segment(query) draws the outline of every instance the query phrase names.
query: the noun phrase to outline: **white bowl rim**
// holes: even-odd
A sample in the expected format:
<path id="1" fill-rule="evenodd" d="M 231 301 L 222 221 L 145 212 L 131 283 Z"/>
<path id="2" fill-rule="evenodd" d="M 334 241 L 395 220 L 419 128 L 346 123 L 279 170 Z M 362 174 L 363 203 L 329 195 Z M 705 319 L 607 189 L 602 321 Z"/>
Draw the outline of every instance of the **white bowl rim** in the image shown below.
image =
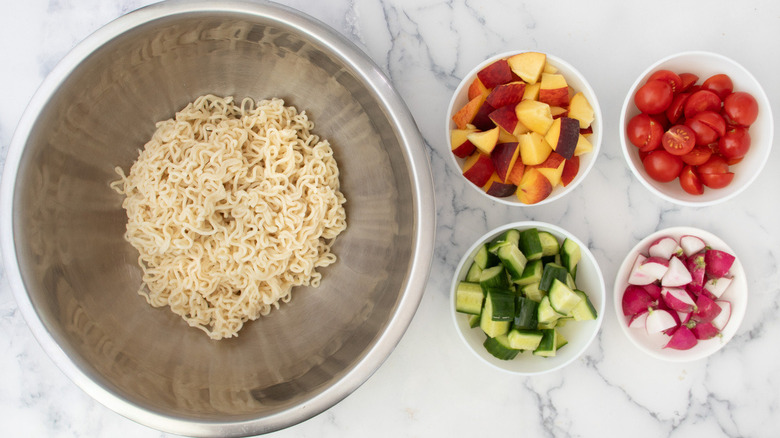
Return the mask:
<path id="1" fill-rule="evenodd" d="M 680 52 L 669 55 L 653 63 L 640 74 L 628 90 L 620 113 L 619 130 L 621 145 L 621 150 L 628 165 L 637 180 L 651 192 L 663 199 L 679 205 L 691 207 L 706 207 L 725 202 L 737 196 L 752 185 L 765 166 L 771 152 L 774 135 L 773 115 L 769 98 L 760 83 L 751 72 L 738 62 L 722 54 L 708 51 L 694 50 Z M 757 100 L 762 111 L 766 113 L 767 126 L 766 141 L 770 146 L 765 149 L 763 155 L 759 161 L 759 166 L 741 186 L 729 194 L 710 200 L 682 200 L 669 195 L 659 190 L 643 177 L 632 161 L 629 150 L 629 143 L 625 135 L 626 118 L 629 108 L 633 101 L 633 96 L 638 88 L 650 74 L 668 62 L 682 57 L 701 56 L 714 58 L 731 65 L 744 73 L 745 77 L 755 84 L 758 94 L 752 93 Z"/>
<path id="2" fill-rule="evenodd" d="M 580 168 L 576 177 L 569 185 L 561 190 L 554 190 L 546 199 L 534 204 L 524 204 L 512 196 L 501 198 L 489 195 L 483 190 L 461 176 L 460 180 L 464 181 L 470 187 L 491 200 L 505 205 L 521 207 L 535 207 L 550 203 L 561 198 L 578 187 L 581 182 L 586 178 L 595 164 L 601 149 L 603 134 L 603 116 L 596 93 L 589 82 L 581 72 L 568 62 L 557 56 L 548 52 L 543 52 L 555 67 L 570 71 L 583 86 L 575 91 L 581 91 L 587 96 L 595 115 L 593 132 L 591 142 L 593 146 L 592 157 L 587 165 Z M 464 88 L 468 87 L 473 79 L 480 70 L 495 61 L 521 53 L 530 52 L 536 50 L 512 50 L 493 55 L 477 65 L 464 76 L 452 95 L 447 108 L 445 124 L 446 154 L 458 173 L 462 174 L 462 168 L 457 159 L 450 150 L 450 131 L 453 127 L 451 119 L 455 103 Z"/>
<path id="3" fill-rule="evenodd" d="M 453 326 L 464 346 L 476 357 L 482 362 L 497 370 L 514 375 L 529 376 L 539 375 L 559 370 L 567 366 L 582 355 L 593 342 L 601 328 L 603 322 L 607 296 L 603 274 L 596 258 L 586 245 L 578 238 L 570 232 L 558 226 L 549 223 L 538 221 L 518 221 L 499 226 L 487 232 L 481 236 L 469 247 L 461 258 L 453 274 L 449 290 L 448 308 Z M 465 315 L 455 311 L 455 290 L 465 271 L 464 267 L 479 247 L 491 238 L 508 229 L 525 229 L 534 227 L 551 231 L 559 236 L 570 238 L 579 245 L 582 253 L 582 259 L 588 258 L 593 265 L 593 270 L 597 273 L 595 281 L 601 294 L 597 310 L 598 315 L 591 327 L 592 331 L 576 352 L 568 359 L 550 368 L 535 372 L 528 372 L 516 371 L 500 366 L 504 361 L 494 360 L 484 357 L 472 348 L 459 326 L 458 318 Z"/>
<path id="4" fill-rule="evenodd" d="M 730 246 L 720 238 L 711 232 L 691 226 L 676 226 L 655 231 L 639 241 L 627 254 L 616 274 L 613 291 L 613 302 L 618 324 L 630 342 L 640 350 L 654 358 L 670 362 L 690 362 L 703 359 L 713 354 L 725 346 L 734 336 L 738 330 L 745 315 L 748 299 L 748 289 L 746 275 L 740 259 Z M 655 239 L 665 236 L 673 236 L 678 237 L 684 235 L 695 235 L 703 239 L 708 246 L 728 252 L 736 257 L 735 261 L 730 272 L 738 279 L 730 287 L 738 294 L 735 298 L 740 300 L 735 304 L 736 300 L 732 300 L 732 313 L 722 337 L 699 342 L 693 349 L 687 350 L 659 349 L 647 347 L 637 340 L 637 333 L 628 327 L 625 316 L 622 311 L 622 295 L 628 283 L 626 279 L 636 257 L 639 252 L 646 252 L 647 248 Z"/>

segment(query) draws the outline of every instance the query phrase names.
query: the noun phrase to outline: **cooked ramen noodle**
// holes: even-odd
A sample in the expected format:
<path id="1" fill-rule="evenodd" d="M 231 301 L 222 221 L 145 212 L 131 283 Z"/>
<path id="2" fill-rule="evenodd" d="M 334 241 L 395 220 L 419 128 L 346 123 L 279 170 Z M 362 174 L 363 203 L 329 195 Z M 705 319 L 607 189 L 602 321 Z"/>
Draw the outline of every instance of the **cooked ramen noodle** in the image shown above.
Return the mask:
<path id="1" fill-rule="evenodd" d="M 247 99 L 236 105 L 231 97 L 204 95 L 189 104 L 171 119 L 159 122 L 151 140 L 146 144 L 127 174 L 120 168 L 115 169 L 122 178 L 112 183 L 114 189 L 125 196 L 123 205 L 128 217 L 125 239 L 140 252 L 138 262 L 144 274 L 140 292 L 153 307 L 167 306 L 192 326 L 201 329 L 214 340 L 236 336 L 246 321 L 253 320 L 290 300 L 293 287 L 303 285 L 318 286 L 322 276 L 316 269 L 335 263 L 336 257 L 331 251 L 332 242 L 346 227 L 345 198 L 340 191 L 338 167 L 328 142 L 311 133 L 314 127 L 306 114 L 276 98 L 257 102 Z"/>

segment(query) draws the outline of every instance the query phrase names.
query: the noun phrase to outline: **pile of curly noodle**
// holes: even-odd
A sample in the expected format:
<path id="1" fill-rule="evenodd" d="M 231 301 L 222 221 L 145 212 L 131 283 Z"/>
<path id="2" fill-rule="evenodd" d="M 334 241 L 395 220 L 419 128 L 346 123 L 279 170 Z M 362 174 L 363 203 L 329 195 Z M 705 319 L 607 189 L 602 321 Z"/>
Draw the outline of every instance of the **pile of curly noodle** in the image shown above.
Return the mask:
<path id="1" fill-rule="evenodd" d="M 121 168 L 115 168 L 122 178 L 111 186 L 126 197 L 122 203 L 128 217 L 125 239 L 140 252 L 139 263 L 143 271 L 143 284 L 139 292 L 153 307 L 167 306 L 194 327 L 201 329 L 214 339 L 237 336 L 244 323 L 269 313 L 272 308 L 290 300 L 292 287 L 300 285 L 318 286 L 322 275 L 315 269 L 333 264 L 337 257 L 329 250 L 335 237 L 346 228 L 345 199 L 339 188 L 339 171 L 329 143 L 312 134 L 313 124 L 305 114 L 277 99 L 254 102 L 246 98 L 238 107 L 231 99 L 206 94 L 176 113 L 174 119 L 158 122 L 156 131 L 126 175 Z"/>

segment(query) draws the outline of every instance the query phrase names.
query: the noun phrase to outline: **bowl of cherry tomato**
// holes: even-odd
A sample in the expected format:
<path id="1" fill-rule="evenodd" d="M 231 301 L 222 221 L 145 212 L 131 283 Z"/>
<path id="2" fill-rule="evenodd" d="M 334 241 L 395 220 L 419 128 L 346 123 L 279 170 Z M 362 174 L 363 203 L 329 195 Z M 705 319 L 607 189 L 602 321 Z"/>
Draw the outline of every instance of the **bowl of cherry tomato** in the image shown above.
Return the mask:
<path id="1" fill-rule="evenodd" d="M 756 179 L 768 159 L 773 139 L 773 121 L 769 101 L 761 85 L 751 73 L 735 61 L 720 54 L 696 51 L 671 55 L 653 64 L 640 75 L 627 94 L 621 113 L 620 132 L 623 153 L 632 172 L 650 191 L 671 202 L 688 206 L 708 206 L 733 198 L 744 190 Z"/>

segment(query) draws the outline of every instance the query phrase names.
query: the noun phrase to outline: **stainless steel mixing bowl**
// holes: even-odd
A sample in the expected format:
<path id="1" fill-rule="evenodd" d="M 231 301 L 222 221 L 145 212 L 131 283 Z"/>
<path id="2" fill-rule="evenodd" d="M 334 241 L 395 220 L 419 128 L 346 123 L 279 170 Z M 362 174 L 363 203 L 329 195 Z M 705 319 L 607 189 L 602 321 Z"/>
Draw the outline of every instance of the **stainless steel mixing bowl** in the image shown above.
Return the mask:
<path id="1" fill-rule="evenodd" d="M 2 189 L 2 246 L 8 277 L 21 310 L 38 341 L 67 376 L 97 400 L 126 417 L 159 430 L 188 435 L 252 435 L 284 428 L 324 411 L 352 392 L 380 366 L 402 337 L 419 304 L 430 270 L 435 223 L 432 183 L 424 145 L 412 117 L 381 71 L 355 46 L 324 25 L 290 9 L 266 3 L 188 1 L 154 5 L 123 16 L 87 38 L 62 60 L 40 87 L 20 121 L 7 156 Z M 152 309 L 137 292 L 142 279 L 135 250 L 122 239 L 126 220 L 120 197 L 109 188 L 117 164 L 127 170 L 155 128 L 155 122 L 167 118 L 197 96 L 208 93 L 259 98 L 276 96 L 308 112 L 321 136 L 330 139 L 339 163 L 349 225 L 333 247 L 339 262 L 324 269 L 319 289 L 295 289 L 292 302 L 243 328 L 239 337 L 215 342 L 166 309 Z"/>

